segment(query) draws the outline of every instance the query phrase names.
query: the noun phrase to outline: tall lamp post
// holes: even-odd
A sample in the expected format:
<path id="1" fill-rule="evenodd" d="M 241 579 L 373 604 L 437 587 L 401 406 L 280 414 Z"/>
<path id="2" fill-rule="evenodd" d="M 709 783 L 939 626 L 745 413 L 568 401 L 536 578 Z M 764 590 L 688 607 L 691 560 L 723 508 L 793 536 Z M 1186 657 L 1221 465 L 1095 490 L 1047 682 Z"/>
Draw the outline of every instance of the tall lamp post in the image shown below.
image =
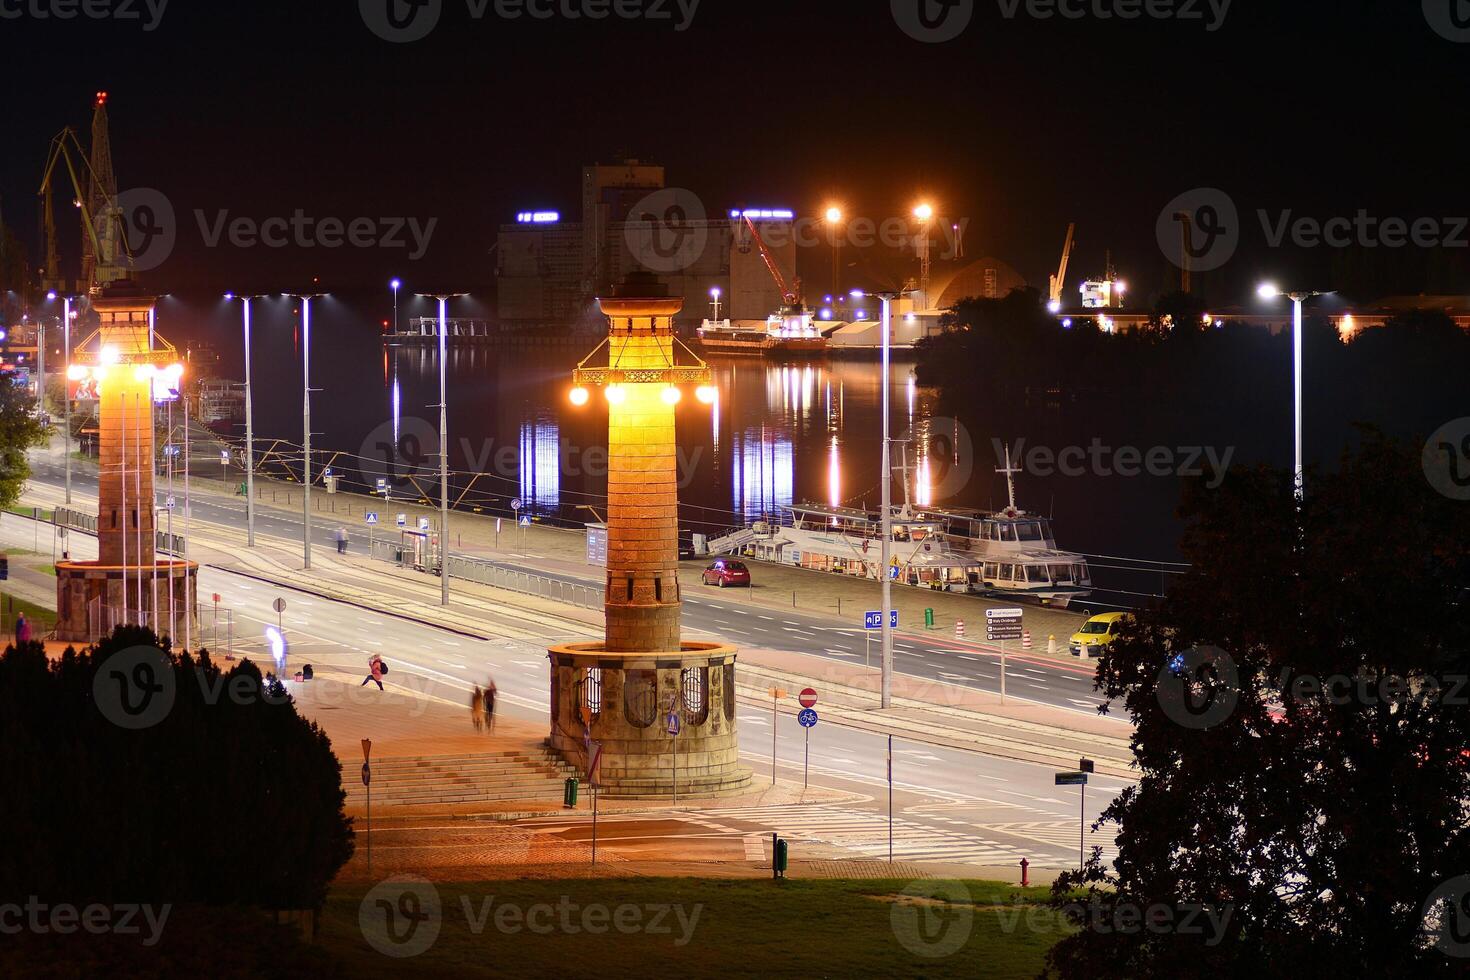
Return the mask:
<path id="1" fill-rule="evenodd" d="M 1258 295 L 1269 300 L 1286 294 L 1293 301 L 1293 366 L 1294 388 L 1294 431 L 1295 451 L 1294 492 L 1299 504 L 1304 496 L 1303 415 L 1303 304 L 1306 299 L 1325 294 L 1319 291 L 1295 291 L 1283 293 L 1275 284 L 1265 283 L 1258 288 Z"/>
<path id="2" fill-rule="evenodd" d="M 246 449 L 245 456 L 246 490 L 247 547 L 255 548 L 255 499 L 253 483 L 254 464 L 253 447 L 253 414 L 251 360 L 251 300 L 266 298 L 262 295 L 244 296 L 226 293 L 225 300 L 241 299 L 243 303 L 244 396 L 245 401 Z"/>
<path id="3" fill-rule="evenodd" d="M 891 310 L 893 300 L 912 290 L 899 290 L 865 292 L 855 289 L 850 295 L 856 300 L 868 295 L 877 296 L 881 301 L 881 373 L 882 409 L 881 521 L 880 576 L 881 588 L 880 629 L 881 651 L 881 708 L 892 707 L 893 638 L 890 619 L 892 606 L 890 569 L 892 544 L 890 402 Z"/>
<path id="4" fill-rule="evenodd" d="M 63 368 L 64 372 L 63 393 L 64 439 L 65 502 L 68 506 L 72 503 L 71 480 L 72 465 L 71 464 L 70 399 L 66 381 L 71 380 L 70 345 L 71 297 L 66 295 L 63 299 Z M 48 294 L 48 299 L 56 300 L 57 294 L 53 291 Z M 44 402 L 41 408 L 44 412 Z"/>
<path id="5" fill-rule="evenodd" d="M 438 349 L 440 392 L 439 410 L 440 414 L 440 550 L 441 605 L 447 606 L 449 602 L 448 529 L 448 479 L 447 390 L 447 301 L 452 298 L 463 297 L 466 293 L 449 293 L 445 294 L 416 294 L 422 297 L 435 298 L 438 302 Z"/>
<path id="6" fill-rule="evenodd" d="M 311 474 L 310 371 L 309 353 L 310 349 L 310 300 L 325 297 L 324 293 L 307 294 L 284 294 L 302 300 L 303 409 L 303 558 L 305 570 L 311 570 L 311 490 L 312 478 Z"/>
<path id="7" fill-rule="evenodd" d="M 832 237 L 833 259 L 833 267 L 831 291 L 834 299 L 838 296 L 840 290 L 839 271 L 841 239 L 838 235 L 838 227 L 843 219 L 843 213 L 840 208 L 833 206 L 826 209 L 825 216 Z"/>
<path id="8" fill-rule="evenodd" d="M 390 281 L 390 287 L 393 293 L 393 332 L 395 335 L 399 332 L 398 309 L 398 296 L 401 285 L 401 279 L 395 278 Z"/>
<path id="9" fill-rule="evenodd" d="M 920 274 L 919 291 L 922 298 L 923 309 L 930 309 L 929 285 L 930 277 L 930 227 L 934 211 L 929 203 L 922 203 L 913 210 L 914 217 L 919 221 L 922 230 L 918 245 L 921 268 Z"/>

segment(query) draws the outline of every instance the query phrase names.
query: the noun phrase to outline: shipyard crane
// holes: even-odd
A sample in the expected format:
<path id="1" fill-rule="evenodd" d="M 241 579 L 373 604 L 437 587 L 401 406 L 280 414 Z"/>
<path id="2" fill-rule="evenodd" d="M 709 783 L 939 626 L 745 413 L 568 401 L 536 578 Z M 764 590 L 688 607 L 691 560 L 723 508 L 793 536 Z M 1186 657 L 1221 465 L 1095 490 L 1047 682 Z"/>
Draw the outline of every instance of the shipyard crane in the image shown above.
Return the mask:
<path id="1" fill-rule="evenodd" d="M 799 276 L 793 276 L 789 285 L 770 251 L 761 237 L 751 217 L 742 212 L 741 218 L 748 227 L 761 256 L 782 295 L 784 306 L 795 308 L 805 307 L 802 291 L 802 283 Z"/>
<path id="2" fill-rule="evenodd" d="M 1057 273 L 1049 278 L 1049 294 L 1048 309 L 1054 313 L 1059 312 L 1062 305 L 1062 294 L 1064 287 L 1064 282 L 1074 242 L 1075 223 L 1069 223 Z"/>
<path id="3" fill-rule="evenodd" d="M 81 214 L 83 251 L 81 283 L 91 293 L 111 282 L 128 277 L 131 263 L 122 211 L 117 202 L 117 193 L 112 169 L 106 110 L 107 92 L 98 92 L 93 104 L 92 151 L 90 155 L 85 151 L 72 127 L 65 127 L 53 138 L 39 191 L 46 255 L 43 281 L 46 289 L 64 288 L 59 267 L 53 206 L 53 184 L 59 164 L 63 164 L 74 195 L 73 202 Z"/>

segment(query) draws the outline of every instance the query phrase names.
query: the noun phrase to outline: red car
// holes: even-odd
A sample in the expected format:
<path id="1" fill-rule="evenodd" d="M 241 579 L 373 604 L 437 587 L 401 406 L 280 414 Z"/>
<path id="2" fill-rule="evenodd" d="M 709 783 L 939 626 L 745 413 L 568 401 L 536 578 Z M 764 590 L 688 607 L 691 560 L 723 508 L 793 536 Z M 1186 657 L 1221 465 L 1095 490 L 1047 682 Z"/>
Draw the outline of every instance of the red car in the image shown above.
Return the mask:
<path id="1" fill-rule="evenodd" d="M 721 588 L 729 586 L 750 586 L 751 580 L 748 569 L 742 561 L 723 559 L 712 563 L 703 571 L 701 576 L 703 584 L 717 586 Z"/>

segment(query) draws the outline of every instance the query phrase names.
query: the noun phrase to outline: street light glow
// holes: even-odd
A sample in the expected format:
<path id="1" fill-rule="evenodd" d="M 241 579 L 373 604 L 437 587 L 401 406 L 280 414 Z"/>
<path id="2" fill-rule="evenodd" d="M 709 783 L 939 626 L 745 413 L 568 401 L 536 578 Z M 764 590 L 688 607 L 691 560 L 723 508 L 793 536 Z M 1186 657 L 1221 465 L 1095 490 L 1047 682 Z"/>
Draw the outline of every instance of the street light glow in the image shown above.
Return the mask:
<path id="1" fill-rule="evenodd" d="M 664 403 L 672 406 L 678 403 L 681 398 L 681 391 L 676 387 L 671 385 L 663 388 L 661 392 L 661 398 Z"/>
<path id="2" fill-rule="evenodd" d="M 711 385 L 702 385 L 696 388 L 695 395 L 697 400 L 704 404 L 711 404 L 717 399 L 717 389 Z"/>
<path id="3" fill-rule="evenodd" d="M 1280 290 L 1274 283 L 1263 283 L 1258 288 L 1257 292 L 1260 297 L 1266 299 L 1278 298 L 1281 294 Z"/>
<path id="4" fill-rule="evenodd" d="M 840 208 L 833 206 L 826 209 L 825 216 L 828 223 L 836 225 L 842 221 L 843 214 Z"/>
<path id="5" fill-rule="evenodd" d="M 613 405 L 622 405 L 626 399 L 626 391 L 619 385 L 609 385 L 605 390 L 605 396 L 608 402 Z"/>
<path id="6" fill-rule="evenodd" d="M 588 390 L 584 387 L 578 386 L 571 389 L 569 395 L 569 399 L 574 406 L 581 406 L 587 404 L 590 396 Z"/>
<path id="7" fill-rule="evenodd" d="M 931 205 L 927 203 L 922 203 L 914 209 L 914 216 L 921 221 L 929 221 L 933 214 L 933 209 Z"/>

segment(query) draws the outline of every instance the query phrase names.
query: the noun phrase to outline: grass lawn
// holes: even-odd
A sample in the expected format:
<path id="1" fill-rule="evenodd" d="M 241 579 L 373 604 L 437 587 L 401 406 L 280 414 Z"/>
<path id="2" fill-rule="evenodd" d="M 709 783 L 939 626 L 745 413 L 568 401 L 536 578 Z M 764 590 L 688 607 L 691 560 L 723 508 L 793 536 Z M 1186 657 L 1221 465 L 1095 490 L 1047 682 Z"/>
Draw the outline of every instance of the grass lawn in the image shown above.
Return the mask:
<path id="1" fill-rule="evenodd" d="M 629 878 L 436 883 L 417 905 L 398 885 L 334 887 L 323 914 L 318 946 L 353 976 L 372 976 L 659 977 L 663 976 L 942 977 L 1032 978 L 1040 971 L 1046 951 L 1066 930 L 1042 905 L 1048 890 L 986 881 L 834 880 L 685 879 Z M 377 950 L 368 937 L 401 955 L 429 936 L 437 919 L 438 937 L 416 956 L 397 956 Z M 382 901 L 395 910 L 398 941 L 389 938 Z M 421 909 L 432 916 L 411 930 L 407 924 Z"/>

